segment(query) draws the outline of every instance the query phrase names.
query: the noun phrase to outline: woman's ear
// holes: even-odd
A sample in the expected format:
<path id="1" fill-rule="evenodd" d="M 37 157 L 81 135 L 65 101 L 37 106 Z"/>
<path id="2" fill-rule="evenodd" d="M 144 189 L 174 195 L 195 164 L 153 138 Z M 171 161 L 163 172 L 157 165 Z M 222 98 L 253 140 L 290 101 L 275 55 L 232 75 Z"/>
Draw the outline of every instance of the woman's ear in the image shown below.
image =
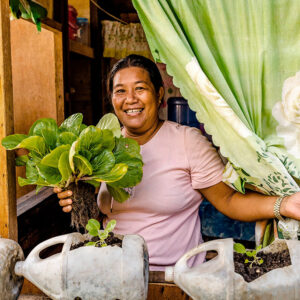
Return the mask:
<path id="1" fill-rule="evenodd" d="M 158 94 L 158 101 L 159 107 L 163 99 L 164 95 L 164 88 L 162 87 L 160 87 Z"/>

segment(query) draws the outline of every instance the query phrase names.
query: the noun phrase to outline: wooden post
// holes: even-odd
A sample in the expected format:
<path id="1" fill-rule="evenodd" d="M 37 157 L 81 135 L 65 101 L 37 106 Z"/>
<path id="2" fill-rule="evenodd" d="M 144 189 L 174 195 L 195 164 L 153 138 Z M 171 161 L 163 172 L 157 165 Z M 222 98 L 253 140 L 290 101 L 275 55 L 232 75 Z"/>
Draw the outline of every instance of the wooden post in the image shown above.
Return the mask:
<path id="1" fill-rule="evenodd" d="M 10 30 L 10 19 L 9 0 L 1 0 L 0 3 L 0 140 L 6 136 L 13 133 L 13 105 L 12 82 L 11 59 Z M 6 151 L 7 150 L 0 145 L 0 236 L 12 239 L 17 240 L 17 224 L 16 207 L 15 174 L 14 153 Z"/>

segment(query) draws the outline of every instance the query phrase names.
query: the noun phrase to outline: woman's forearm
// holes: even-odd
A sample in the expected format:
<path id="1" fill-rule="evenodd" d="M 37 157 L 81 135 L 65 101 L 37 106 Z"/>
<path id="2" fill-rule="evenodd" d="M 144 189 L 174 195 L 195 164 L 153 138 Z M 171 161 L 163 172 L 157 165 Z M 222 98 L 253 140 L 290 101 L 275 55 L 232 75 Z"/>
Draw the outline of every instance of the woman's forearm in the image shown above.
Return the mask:
<path id="1" fill-rule="evenodd" d="M 274 206 L 277 196 L 269 196 L 250 191 L 244 195 L 235 191 L 222 182 L 208 188 L 202 189 L 200 191 L 208 201 L 210 201 L 220 212 L 233 219 L 244 221 L 258 221 L 258 220 L 274 218 Z M 285 197 L 282 202 L 280 208 L 280 214 L 283 216 L 300 220 L 300 192 L 293 195 Z"/>

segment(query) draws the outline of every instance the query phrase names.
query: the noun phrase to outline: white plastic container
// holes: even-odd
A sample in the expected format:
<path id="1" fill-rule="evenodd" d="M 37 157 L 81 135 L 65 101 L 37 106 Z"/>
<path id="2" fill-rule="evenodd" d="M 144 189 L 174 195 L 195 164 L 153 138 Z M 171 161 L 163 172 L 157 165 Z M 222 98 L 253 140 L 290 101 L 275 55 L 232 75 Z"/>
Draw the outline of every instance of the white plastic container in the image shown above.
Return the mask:
<path id="1" fill-rule="evenodd" d="M 78 233 L 74 233 L 56 237 L 48 240 L 35 247 L 24 261 L 17 262 L 15 268 L 15 274 L 24 276 L 51 298 L 55 300 L 67 300 L 82 299 L 86 300 L 105 299 L 116 299 L 141 300 L 146 299 L 147 295 L 148 281 L 148 254 L 145 242 L 142 237 L 135 235 L 125 235 L 123 238 L 122 248 L 115 246 L 109 246 L 101 248 L 90 246 L 70 250 L 72 244 L 76 244 L 85 240 L 84 236 Z M 60 243 L 64 243 L 62 252 L 51 256 L 45 259 L 41 259 L 39 255 L 41 251 L 49 247 Z"/>
<path id="2" fill-rule="evenodd" d="M 289 300 L 296 300 L 300 299 L 300 241 L 294 240 L 277 240 L 267 248 L 263 249 L 263 253 L 272 252 L 278 252 L 287 245 L 289 250 L 292 264 L 289 266 L 273 270 L 265 274 L 253 281 L 249 283 L 244 280 L 241 275 L 234 272 L 233 253 L 233 239 L 224 239 L 222 240 L 216 240 L 204 243 L 193 249 L 180 258 L 174 267 L 168 267 L 165 272 L 165 280 L 174 282 L 183 290 L 194 299 L 219 300 L 223 299 L 232 300 L 280 300 L 284 299 Z M 190 258 L 201 252 L 212 250 L 218 251 L 218 256 L 209 261 L 195 267 L 189 268 L 187 262 Z"/>
<path id="3" fill-rule="evenodd" d="M 13 300 L 17 299 L 21 290 L 23 282 L 23 277 L 17 276 L 14 271 L 14 269 L 16 262 L 24 259 L 24 255 L 22 250 L 18 243 L 12 240 L 8 239 L 0 238 L 0 300 Z"/>

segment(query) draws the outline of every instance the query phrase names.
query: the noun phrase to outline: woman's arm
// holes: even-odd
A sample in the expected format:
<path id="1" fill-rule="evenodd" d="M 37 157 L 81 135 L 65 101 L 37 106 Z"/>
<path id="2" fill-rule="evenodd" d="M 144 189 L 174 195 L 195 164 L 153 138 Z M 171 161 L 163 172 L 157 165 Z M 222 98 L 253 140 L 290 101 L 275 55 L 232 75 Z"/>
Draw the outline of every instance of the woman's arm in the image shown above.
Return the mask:
<path id="1" fill-rule="evenodd" d="M 273 210 L 275 202 L 278 196 L 268 196 L 249 191 L 245 194 L 238 193 L 222 182 L 221 182 L 213 186 L 200 190 L 201 194 L 218 210 L 227 216 L 233 219 L 250 222 L 265 219 L 275 218 Z M 300 192 L 293 195 L 285 197 L 282 202 L 280 208 L 280 214 L 283 216 L 295 219 L 300 220 Z"/>

